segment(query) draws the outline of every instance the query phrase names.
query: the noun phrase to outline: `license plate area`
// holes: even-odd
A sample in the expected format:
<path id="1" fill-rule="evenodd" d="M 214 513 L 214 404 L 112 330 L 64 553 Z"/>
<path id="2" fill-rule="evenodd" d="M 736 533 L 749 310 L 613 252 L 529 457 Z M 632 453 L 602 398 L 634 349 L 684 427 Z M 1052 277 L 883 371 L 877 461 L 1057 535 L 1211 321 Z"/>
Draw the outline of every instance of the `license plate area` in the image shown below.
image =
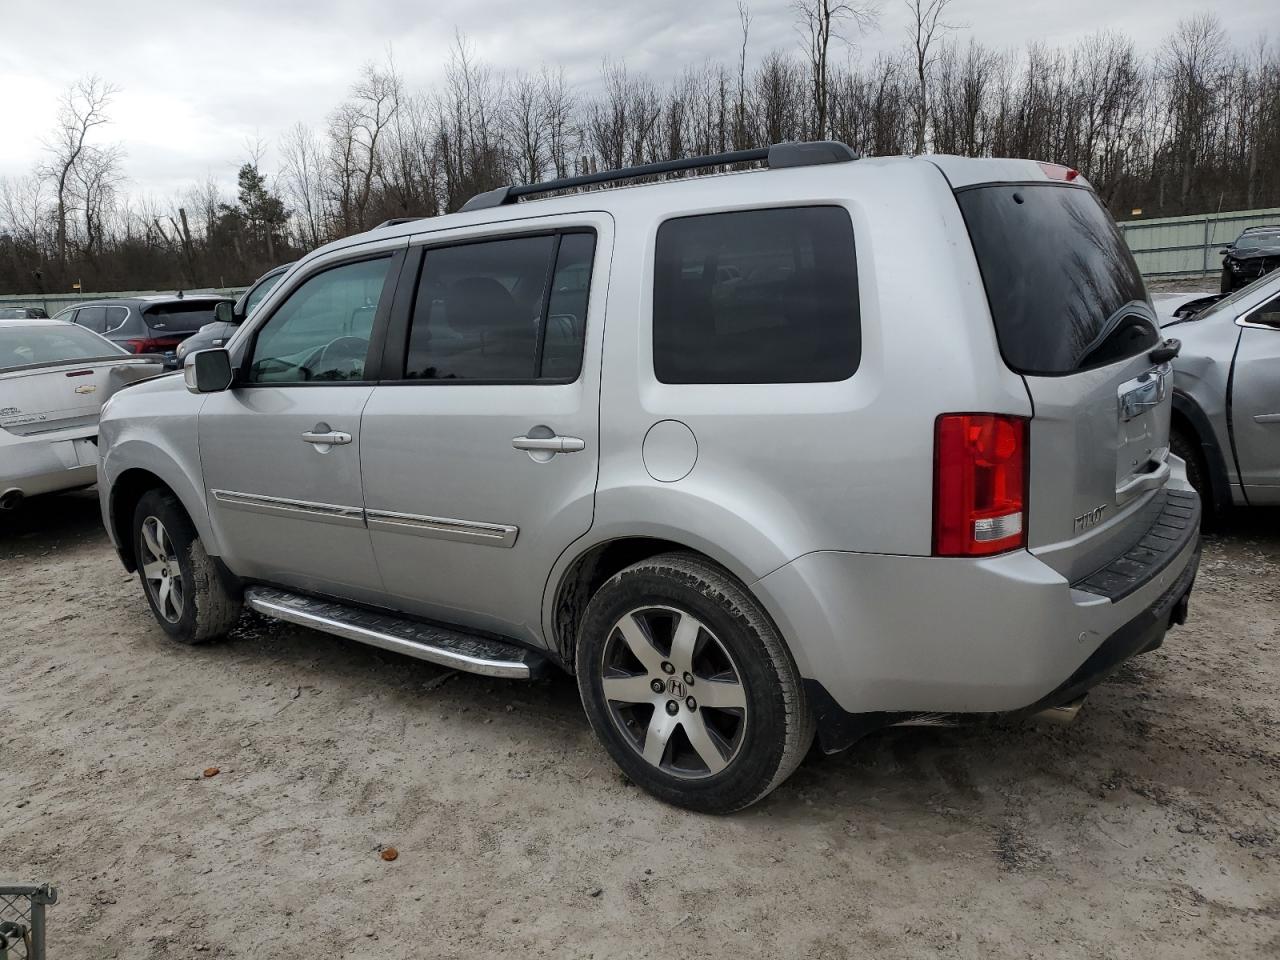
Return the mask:
<path id="1" fill-rule="evenodd" d="M 1168 473 L 1168 412 L 1171 381 L 1171 365 L 1164 364 L 1120 384 L 1117 388 L 1117 439 L 1115 481 L 1116 503 L 1121 504 L 1144 490 L 1163 482 Z"/>

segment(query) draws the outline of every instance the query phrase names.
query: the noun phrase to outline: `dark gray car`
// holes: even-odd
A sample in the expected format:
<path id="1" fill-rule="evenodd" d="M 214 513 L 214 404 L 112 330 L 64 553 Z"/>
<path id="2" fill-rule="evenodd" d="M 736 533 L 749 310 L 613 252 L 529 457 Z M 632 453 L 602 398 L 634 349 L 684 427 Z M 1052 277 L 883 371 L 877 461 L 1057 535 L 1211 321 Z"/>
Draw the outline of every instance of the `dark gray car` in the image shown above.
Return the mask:
<path id="1" fill-rule="evenodd" d="M 214 318 L 215 307 L 220 303 L 232 303 L 231 297 L 219 295 L 196 295 L 169 294 L 87 301 L 58 313 L 56 318 L 74 323 L 102 336 L 133 354 L 158 354 L 164 356 L 170 367 L 178 364 L 176 349 L 181 343 Z"/>

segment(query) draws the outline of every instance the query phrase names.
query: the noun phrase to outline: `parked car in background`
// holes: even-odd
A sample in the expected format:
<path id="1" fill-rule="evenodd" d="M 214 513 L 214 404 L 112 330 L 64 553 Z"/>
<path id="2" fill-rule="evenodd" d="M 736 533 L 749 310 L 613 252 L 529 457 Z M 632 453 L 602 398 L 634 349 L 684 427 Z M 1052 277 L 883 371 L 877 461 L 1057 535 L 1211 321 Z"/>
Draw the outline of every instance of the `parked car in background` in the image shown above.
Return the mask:
<path id="1" fill-rule="evenodd" d="M 89 301 L 57 313 L 56 318 L 70 322 L 101 335 L 133 354 L 157 354 L 163 356 L 170 367 L 178 366 L 176 351 L 179 344 L 215 318 L 215 309 L 219 303 L 233 303 L 232 299 L 223 295 L 171 294 Z"/>
<path id="2" fill-rule="evenodd" d="M 1246 228 L 1230 246 L 1220 251 L 1223 255 L 1223 266 L 1220 291 L 1227 293 L 1251 283 L 1259 277 L 1280 267 L 1280 225 Z"/>
<path id="3" fill-rule="evenodd" d="M 99 488 L 105 525 L 161 628 L 178 642 L 202 642 L 230 630 L 242 608 L 478 674 L 525 680 L 555 666 L 574 673 L 590 726 L 627 777 L 662 799 L 698 810 L 728 812 L 759 800 L 792 772 L 816 737 L 829 753 L 884 725 L 957 723 L 1003 712 L 1073 717 L 1088 689 L 1185 620 L 1198 562 L 1199 501 L 1168 442 L 1173 346 L 1163 342 L 1138 269 L 1107 210 L 1078 171 L 1040 162 L 938 156 L 860 160 L 842 143 L 788 144 L 730 155 L 769 168 L 540 198 L 565 187 L 725 165 L 726 156 L 698 158 L 480 194 L 451 216 L 388 225 L 324 246 L 296 265 L 224 348 L 188 354 L 182 379 L 164 376 L 121 393 L 104 414 Z"/>
<path id="4" fill-rule="evenodd" d="M 226 342 L 271 290 L 293 263 L 289 262 L 276 267 L 261 276 L 230 308 L 220 306 L 215 308 L 215 315 L 225 313 L 226 317 L 206 324 L 190 337 L 177 346 L 176 357 L 181 362 L 188 353 L 212 347 L 223 347 Z"/>
<path id="5" fill-rule="evenodd" d="M 21 306 L 8 306 L 0 305 L 0 319 L 48 319 L 48 315 L 45 309 L 41 307 Z"/>
<path id="6" fill-rule="evenodd" d="M 12 510 L 26 497 L 90 485 L 96 481 L 98 421 L 101 407 L 119 388 L 163 371 L 161 358 L 132 355 L 96 334 L 72 324 L 46 319 L 0 319 L 0 511 Z"/>
<path id="7" fill-rule="evenodd" d="M 1280 505 L 1280 271 L 1274 271 L 1227 295 L 1184 294 L 1171 296 L 1156 302 L 1164 330 L 1183 343 L 1175 367 L 1171 445 L 1174 453 L 1186 461 L 1188 477 L 1208 507 L 1219 510 L 1229 506 Z"/>

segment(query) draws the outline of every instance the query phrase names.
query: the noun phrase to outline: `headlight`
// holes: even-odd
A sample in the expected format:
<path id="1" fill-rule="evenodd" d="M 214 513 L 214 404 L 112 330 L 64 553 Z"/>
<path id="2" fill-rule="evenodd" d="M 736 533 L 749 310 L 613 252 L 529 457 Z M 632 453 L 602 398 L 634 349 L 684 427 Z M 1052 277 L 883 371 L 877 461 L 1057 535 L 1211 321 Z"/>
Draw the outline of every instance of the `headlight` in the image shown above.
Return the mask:
<path id="1" fill-rule="evenodd" d="M 1241 263 L 1233 260 L 1229 262 L 1230 269 L 1234 272 L 1238 273 L 1242 271 L 1243 267 Z"/>

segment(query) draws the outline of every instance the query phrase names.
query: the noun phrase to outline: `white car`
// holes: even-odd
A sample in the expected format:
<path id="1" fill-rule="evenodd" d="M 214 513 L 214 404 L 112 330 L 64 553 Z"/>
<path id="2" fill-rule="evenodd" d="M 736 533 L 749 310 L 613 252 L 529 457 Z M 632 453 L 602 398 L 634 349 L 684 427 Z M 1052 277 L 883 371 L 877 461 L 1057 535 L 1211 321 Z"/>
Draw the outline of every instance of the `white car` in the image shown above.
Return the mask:
<path id="1" fill-rule="evenodd" d="M 12 510 L 27 496 L 92 485 L 96 480 L 98 423 L 101 407 L 119 388 L 163 371 L 160 358 L 132 355 L 99 335 L 69 323 L 46 319 L 0 319 L 0 511 Z"/>

